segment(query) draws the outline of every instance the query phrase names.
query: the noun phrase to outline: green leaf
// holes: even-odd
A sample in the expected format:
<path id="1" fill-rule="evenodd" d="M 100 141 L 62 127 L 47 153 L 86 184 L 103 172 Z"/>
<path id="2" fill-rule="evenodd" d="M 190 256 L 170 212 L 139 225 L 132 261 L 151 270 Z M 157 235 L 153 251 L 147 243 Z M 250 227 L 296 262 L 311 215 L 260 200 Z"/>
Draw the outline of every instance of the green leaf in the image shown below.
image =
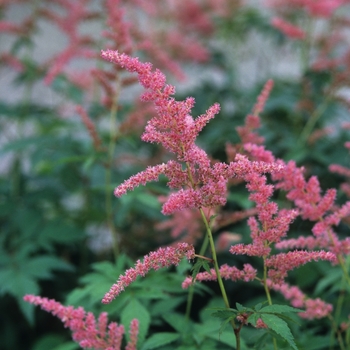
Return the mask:
<path id="1" fill-rule="evenodd" d="M 126 336 L 128 340 L 130 339 L 129 332 L 130 322 L 134 319 L 138 319 L 139 323 L 138 346 L 139 347 L 142 345 L 147 335 L 150 323 L 150 315 L 148 311 L 138 300 L 133 298 L 130 302 L 126 305 L 121 314 L 121 321 L 124 326 L 126 330 Z"/>
<path id="2" fill-rule="evenodd" d="M 193 281 L 201 269 L 203 267 L 210 275 L 211 273 L 210 268 L 208 263 L 207 260 L 199 258 L 198 258 L 196 262 L 193 266 L 191 270 L 192 272 L 192 281 Z"/>
<path id="3" fill-rule="evenodd" d="M 259 310 L 260 313 L 277 313 L 294 312 L 303 312 L 306 310 L 303 310 L 286 305 L 281 305 L 276 304 L 272 305 L 269 305 L 264 307 Z"/>
<path id="4" fill-rule="evenodd" d="M 155 349 L 159 347 L 173 342 L 178 339 L 179 339 L 180 335 L 176 333 L 166 332 L 162 332 L 164 333 L 158 333 L 154 334 L 149 338 L 146 340 L 141 349 L 142 350 Z"/>
<path id="5" fill-rule="evenodd" d="M 257 320 L 261 317 L 260 316 L 258 313 L 254 313 L 252 314 L 248 317 L 247 322 L 253 324 L 251 325 L 256 326 L 256 324 Z"/>
<path id="6" fill-rule="evenodd" d="M 78 345 L 72 341 L 68 342 L 65 342 L 65 338 L 59 335 L 53 334 L 48 334 L 39 339 L 35 344 L 32 349 L 33 350 L 49 350 L 47 349 L 54 350 L 75 350 L 80 349 Z"/>
<path id="7" fill-rule="evenodd" d="M 55 270 L 74 271 L 74 267 L 70 264 L 54 256 L 45 255 L 47 256 L 40 256 L 29 259 L 25 264 L 22 264 L 21 269 L 27 274 L 37 278 L 47 279 L 52 277 L 51 270 Z"/>
<path id="8" fill-rule="evenodd" d="M 220 325 L 219 331 L 219 335 L 221 335 L 225 329 L 231 321 L 233 317 L 229 317 L 231 318 L 227 318 L 227 319 L 222 321 Z"/>
<path id="9" fill-rule="evenodd" d="M 278 334 L 289 343 L 289 344 L 293 349 L 298 350 L 298 349 L 294 341 L 294 338 L 289 328 L 287 323 L 276 315 L 268 314 L 261 314 L 261 318 L 264 323 L 272 330 Z"/>
<path id="10" fill-rule="evenodd" d="M 186 319 L 185 316 L 174 312 L 166 314 L 163 315 L 163 319 L 175 329 L 178 333 L 185 334 L 189 332 L 192 326 L 192 321 Z"/>
<path id="11" fill-rule="evenodd" d="M 341 279 L 343 273 L 340 268 L 334 267 L 333 266 L 332 273 L 329 273 L 319 280 L 319 281 L 315 289 L 315 293 L 318 294 L 322 292 L 326 289 L 330 287 L 338 286 L 339 289 L 340 284 L 338 283 Z"/>
<path id="12" fill-rule="evenodd" d="M 262 303 L 258 303 L 258 304 L 254 306 L 254 310 L 257 311 L 261 310 L 263 304 Z"/>
<path id="13" fill-rule="evenodd" d="M 31 137 L 23 138 L 6 143 L 0 150 L 0 154 L 3 154 L 9 152 L 27 151 L 29 147 L 34 146 L 37 148 L 46 147 L 52 143 L 52 136 L 35 136 Z"/>
<path id="14" fill-rule="evenodd" d="M 220 309 L 215 312 L 211 314 L 214 318 L 215 317 L 223 319 L 229 318 L 236 317 L 238 313 L 237 310 L 233 309 Z"/>
<path id="15" fill-rule="evenodd" d="M 237 302 L 236 303 L 236 307 L 239 312 L 244 312 L 246 309 L 244 306 Z"/>
<path id="16" fill-rule="evenodd" d="M 0 271 L 0 296 L 7 293 L 11 295 L 16 298 L 21 310 L 30 324 L 34 324 L 34 306 L 26 302 L 22 299 L 25 294 L 39 294 L 39 287 L 35 279 L 29 277 L 21 271 L 14 269 L 9 268 Z"/>

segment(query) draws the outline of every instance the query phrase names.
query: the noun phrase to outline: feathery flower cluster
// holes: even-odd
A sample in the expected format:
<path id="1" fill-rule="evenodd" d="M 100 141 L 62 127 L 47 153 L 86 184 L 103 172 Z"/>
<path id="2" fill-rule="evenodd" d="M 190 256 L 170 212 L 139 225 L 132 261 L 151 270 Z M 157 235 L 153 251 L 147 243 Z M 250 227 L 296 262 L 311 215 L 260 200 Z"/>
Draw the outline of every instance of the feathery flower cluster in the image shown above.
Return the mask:
<path id="1" fill-rule="evenodd" d="M 104 296 L 102 302 L 106 304 L 111 302 L 116 297 L 139 276 L 143 277 L 151 270 L 157 270 L 164 267 L 177 266 L 184 257 L 190 260 L 194 258 L 194 247 L 186 243 L 179 243 L 174 247 L 159 248 L 157 251 L 152 252 L 145 256 L 142 262 L 139 260 L 136 262 L 135 267 L 127 270 L 124 275 L 121 275 L 117 281 Z"/>
<path id="2" fill-rule="evenodd" d="M 158 115 L 149 121 L 142 136 L 143 141 L 160 143 L 170 152 L 176 154 L 178 161 L 172 161 L 148 168 L 144 171 L 133 176 L 115 189 L 115 195 L 120 196 L 139 185 L 156 180 L 160 174 L 164 174 L 169 178 L 168 187 L 180 190 L 171 194 L 162 209 L 163 214 L 168 214 L 188 208 L 209 208 L 225 204 L 227 191 L 226 186 L 228 179 L 234 177 L 242 178 L 251 172 L 260 173 L 279 171 L 281 166 L 270 163 L 260 162 L 252 162 L 242 155 L 237 155 L 234 162 L 228 164 L 222 163 L 215 163 L 212 167 L 208 155 L 195 144 L 196 137 L 204 127 L 219 111 L 220 107 L 216 104 L 209 108 L 206 113 L 195 119 L 189 114 L 195 102 L 193 98 L 188 98 L 184 101 L 176 101 L 172 96 L 175 92 L 175 87 L 166 84 L 166 77 L 158 70 L 152 71 L 152 65 L 148 63 L 142 63 L 136 58 L 132 58 L 117 51 L 102 51 L 102 58 L 115 63 L 131 72 L 136 72 L 142 86 L 148 90 L 141 96 L 144 101 L 153 101 Z M 182 169 L 185 163 L 186 170 Z"/>
<path id="3" fill-rule="evenodd" d="M 283 283 L 284 278 L 287 277 L 287 272 L 292 270 L 295 268 L 305 264 L 310 261 L 325 260 L 335 263 L 338 260 L 334 253 L 322 251 L 292 251 L 287 253 L 281 253 L 270 257 L 266 259 L 266 265 L 269 269 L 268 272 L 268 276 L 274 284 L 279 284 Z"/>
<path id="4" fill-rule="evenodd" d="M 338 164 L 332 164 L 329 166 L 329 170 L 334 173 L 336 173 L 340 175 L 345 176 L 347 181 L 341 184 L 340 189 L 346 194 L 349 199 L 350 197 L 350 169 L 346 167 L 342 166 Z M 348 142 L 346 142 L 344 146 L 348 149 L 349 149 L 350 143 Z M 345 124 L 343 127 L 347 127 Z"/>
<path id="5" fill-rule="evenodd" d="M 82 121 L 86 127 L 93 142 L 94 147 L 96 151 L 97 151 L 101 150 L 102 142 L 99 136 L 95 126 L 94 124 L 87 114 L 83 107 L 77 105 L 76 110 L 77 112 L 80 116 Z"/>
<path id="6" fill-rule="evenodd" d="M 229 251 L 233 254 L 243 254 L 251 256 L 256 256 L 265 257 L 269 255 L 271 251 L 270 244 L 279 242 L 284 237 L 285 237 L 291 223 L 296 217 L 298 215 L 298 211 L 294 210 L 288 210 L 284 209 L 279 211 L 277 204 L 269 200 L 273 192 L 274 188 L 272 184 L 266 184 L 266 177 L 256 173 L 249 173 L 244 178 L 247 183 L 247 189 L 251 192 L 249 199 L 256 202 L 257 218 L 251 216 L 248 220 L 248 224 L 251 230 L 252 244 L 245 245 L 243 244 L 238 244 L 231 247 Z"/>
<path id="7" fill-rule="evenodd" d="M 305 311 L 298 314 L 303 318 L 308 319 L 319 319 L 328 316 L 333 310 L 333 305 L 326 303 L 319 298 L 313 299 L 309 298 L 296 286 L 290 286 L 286 283 L 276 284 L 268 280 L 270 288 L 281 293 L 286 299 L 291 301 L 290 302 L 293 307 L 306 309 Z"/>
<path id="8" fill-rule="evenodd" d="M 233 281 L 242 280 L 246 282 L 252 281 L 256 278 L 257 270 L 253 268 L 250 264 L 244 264 L 243 270 L 239 270 L 238 268 L 229 266 L 226 264 L 220 266 L 219 272 L 221 277 L 226 280 L 231 280 Z M 211 268 L 210 273 L 206 272 L 201 272 L 197 274 L 193 282 L 192 276 L 188 276 L 182 283 L 182 288 L 186 289 L 187 288 L 197 281 L 217 281 L 217 276 L 215 270 Z"/>
<path id="9" fill-rule="evenodd" d="M 114 322 L 108 323 L 107 313 L 102 311 L 96 323 L 95 317 L 91 312 L 87 312 L 81 307 L 75 309 L 71 306 L 65 306 L 54 300 L 32 295 L 26 295 L 23 300 L 40 307 L 44 310 L 51 313 L 57 317 L 63 322 L 65 327 L 69 328 L 72 332 L 72 339 L 76 342 L 84 349 L 93 348 L 96 350 L 120 350 L 124 333 L 124 326 Z M 126 346 L 126 350 L 136 350 L 137 337 L 138 333 L 138 327 L 139 323 L 137 319 L 131 320 L 130 329 L 130 340 Z"/>
<path id="10" fill-rule="evenodd" d="M 273 26 L 278 29 L 285 35 L 290 38 L 295 39 L 304 39 L 305 37 L 305 32 L 300 28 L 292 24 L 281 18 L 274 17 L 271 22 L 272 26 Z"/>
<path id="11" fill-rule="evenodd" d="M 316 177 L 312 177 L 306 182 L 303 173 L 304 168 L 298 168 L 294 161 L 290 161 L 281 172 L 271 175 L 277 183 L 276 187 L 287 191 L 287 198 L 294 202 L 300 212 L 301 217 L 305 220 L 315 221 L 316 222 L 312 229 L 314 237 L 300 237 L 299 239 L 287 240 L 276 245 L 279 249 L 295 247 L 301 248 L 310 247 L 320 247 L 336 254 L 350 254 L 350 238 L 340 241 L 337 236 L 332 227 L 338 225 L 340 220 L 350 215 L 350 201 L 339 208 L 334 207 L 334 203 L 336 195 L 336 190 L 330 188 L 322 197 L 320 186 Z"/>
<path id="12" fill-rule="evenodd" d="M 340 7 L 346 3 L 346 0 L 290 0 L 287 2 L 284 0 L 268 0 L 267 2 L 271 7 L 283 9 L 291 8 L 304 10 L 312 16 L 319 17 L 328 17 L 332 16 L 335 11 Z"/>

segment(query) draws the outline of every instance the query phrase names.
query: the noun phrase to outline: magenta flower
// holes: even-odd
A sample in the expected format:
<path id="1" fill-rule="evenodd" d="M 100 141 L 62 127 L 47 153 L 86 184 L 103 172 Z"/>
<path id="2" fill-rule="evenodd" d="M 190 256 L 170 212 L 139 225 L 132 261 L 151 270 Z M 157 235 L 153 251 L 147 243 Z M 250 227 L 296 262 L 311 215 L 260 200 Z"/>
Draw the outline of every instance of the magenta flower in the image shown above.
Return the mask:
<path id="1" fill-rule="evenodd" d="M 116 297 L 139 276 L 143 277 L 151 270 L 157 270 L 164 267 L 177 266 L 185 256 L 188 260 L 194 259 L 194 250 L 193 246 L 186 243 L 179 243 L 174 247 L 159 248 L 157 251 L 152 252 L 145 256 L 143 261 L 138 260 L 133 268 L 128 269 L 125 274 L 120 276 L 117 282 L 110 288 L 109 292 L 107 292 L 102 300 L 103 303 L 109 303 Z"/>
<path id="2" fill-rule="evenodd" d="M 304 312 L 299 313 L 299 316 L 306 319 L 318 319 L 329 316 L 333 310 L 333 306 L 323 301 L 319 298 L 313 299 L 309 298 L 296 286 L 290 286 L 286 283 L 279 284 L 275 284 L 269 281 L 270 288 L 281 293 L 286 299 L 291 301 L 290 302 L 293 307 L 305 309 Z"/>
<path id="3" fill-rule="evenodd" d="M 108 323 L 107 313 L 102 311 L 96 323 L 95 317 L 91 312 L 87 312 L 81 307 L 75 309 L 71 306 L 65 306 L 54 300 L 32 295 L 26 295 L 23 299 L 32 304 L 39 306 L 44 310 L 51 313 L 59 318 L 63 322 L 65 327 L 69 328 L 73 332 L 72 336 L 73 340 L 79 344 L 84 349 L 94 348 L 96 350 L 120 350 L 124 333 L 124 326 L 114 322 Z M 131 320 L 130 331 L 130 340 L 126 347 L 126 350 L 135 350 L 136 348 L 138 329 L 138 319 Z"/>
<path id="4" fill-rule="evenodd" d="M 172 96 L 175 92 L 175 88 L 167 84 L 164 74 L 158 70 L 152 71 L 151 63 L 142 63 L 136 58 L 132 58 L 117 51 L 102 51 L 103 58 L 117 64 L 131 72 L 136 72 L 142 86 L 148 90 L 142 95 L 142 100 L 154 102 L 157 115 L 149 121 L 142 136 L 143 141 L 160 143 L 170 152 L 176 155 L 177 160 L 150 167 L 143 171 L 133 176 L 115 189 L 115 195 L 120 196 L 140 185 L 148 182 L 157 180 L 160 174 L 166 175 L 169 179 L 168 186 L 179 191 L 171 194 L 162 209 L 163 214 L 170 214 L 188 208 L 212 208 L 226 203 L 227 189 L 227 182 L 229 178 L 236 177 L 242 178 L 252 172 L 261 173 L 279 171 L 281 166 L 270 163 L 260 162 L 252 162 L 243 156 L 237 155 L 234 162 L 228 164 L 222 163 L 212 164 L 206 152 L 196 145 L 195 141 L 199 133 L 209 121 L 219 112 L 220 108 L 218 104 L 214 104 L 202 115 L 194 119 L 190 114 L 194 102 L 194 98 L 188 98 L 184 101 L 176 101 Z M 256 109 L 261 110 L 265 97 L 268 92 L 270 83 L 257 105 Z"/>
<path id="5" fill-rule="evenodd" d="M 250 264 L 245 264 L 242 270 L 237 269 L 239 268 L 228 266 L 226 263 L 219 268 L 220 275 L 223 279 L 235 281 L 240 280 L 247 282 L 251 281 L 255 279 L 257 274 L 257 270 L 253 268 Z M 215 270 L 211 268 L 210 273 L 206 272 L 201 272 L 197 274 L 195 280 L 193 281 L 192 277 L 188 277 L 183 281 L 182 286 L 185 289 L 197 281 L 217 281 L 217 276 Z"/>
<path id="6" fill-rule="evenodd" d="M 284 20 L 285 19 L 274 17 L 271 23 L 271 24 L 285 35 L 290 38 L 295 39 L 304 39 L 305 37 L 305 32 L 300 28 Z"/>
<path id="7" fill-rule="evenodd" d="M 276 284 L 282 283 L 284 279 L 287 275 L 287 272 L 292 270 L 295 268 L 305 264 L 310 261 L 325 260 L 335 263 L 337 259 L 336 255 L 330 252 L 320 251 L 293 251 L 286 253 L 281 253 L 270 257 L 266 259 L 266 265 L 269 269 L 268 274 L 269 278 Z"/>

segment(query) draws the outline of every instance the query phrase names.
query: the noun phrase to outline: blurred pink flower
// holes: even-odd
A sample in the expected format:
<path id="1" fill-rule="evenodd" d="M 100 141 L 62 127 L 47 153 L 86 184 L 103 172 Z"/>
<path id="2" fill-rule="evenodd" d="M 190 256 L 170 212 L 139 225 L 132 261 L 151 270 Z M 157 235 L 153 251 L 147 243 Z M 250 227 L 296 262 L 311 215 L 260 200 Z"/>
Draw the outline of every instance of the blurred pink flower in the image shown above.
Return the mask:
<path id="1" fill-rule="evenodd" d="M 281 18 L 274 17 L 271 22 L 272 26 L 273 26 L 278 29 L 285 35 L 290 38 L 295 39 L 304 39 L 305 37 L 305 32 L 300 28 L 292 24 Z"/>

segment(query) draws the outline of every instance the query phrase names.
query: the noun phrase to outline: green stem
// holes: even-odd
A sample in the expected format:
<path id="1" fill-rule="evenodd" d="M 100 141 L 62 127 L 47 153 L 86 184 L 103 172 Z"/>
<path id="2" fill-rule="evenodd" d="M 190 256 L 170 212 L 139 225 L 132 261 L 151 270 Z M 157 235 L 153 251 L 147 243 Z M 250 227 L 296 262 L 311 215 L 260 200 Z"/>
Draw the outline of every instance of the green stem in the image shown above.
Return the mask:
<path id="1" fill-rule="evenodd" d="M 268 303 L 270 305 L 272 305 L 272 300 L 271 296 L 270 291 L 267 284 L 267 267 L 265 261 L 266 261 L 266 257 L 263 257 L 264 266 L 263 279 L 263 283 L 265 292 L 267 297 Z M 273 342 L 274 350 L 278 350 L 277 342 L 275 338 L 273 336 Z"/>
<path id="2" fill-rule="evenodd" d="M 211 250 L 214 267 L 217 277 L 218 282 L 221 292 L 226 308 L 230 308 L 230 307 L 228 299 L 222 279 L 220 274 L 215 247 L 215 246 L 211 230 L 208 223 L 207 219 L 202 208 L 199 208 L 204 223 L 206 227 L 207 234 L 209 241 L 210 248 Z"/>
<path id="3" fill-rule="evenodd" d="M 300 148 L 304 147 L 306 143 L 308 138 L 312 132 L 317 122 L 324 112 L 325 111 L 332 96 L 332 94 L 328 94 L 321 104 L 316 109 L 312 114 L 308 120 L 305 126 L 300 135 L 299 139 L 297 143 L 298 147 Z"/>
<path id="4" fill-rule="evenodd" d="M 215 246 L 211 230 L 208 222 L 204 212 L 202 208 L 199 208 L 200 212 L 207 231 L 207 235 L 212 255 L 213 262 L 219 286 L 225 305 L 227 309 L 230 309 L 230 306 L 226 292 L 220 273 L 217 258 Z M 241 349 L 240 344 L 240 328 L 236 328 L 236 327 L 234 319 L 231 319 L 230 323 L 234 332 L 236 340 L 236 350 L 240 350 Z"/>
<path id="5" fill-rule="evenodd" d="M 188 295 L 186 309 L 186 313 L 185 315 L 187 320 L 189 320 L 193 301 L 194 291 L 195 286 L 194 285 L 190 285 Z M 203 242 L 200 250 L 199 255 L 204 255 L 207 249 L 209 242 L 208 236 L 206 235 Z"/>

